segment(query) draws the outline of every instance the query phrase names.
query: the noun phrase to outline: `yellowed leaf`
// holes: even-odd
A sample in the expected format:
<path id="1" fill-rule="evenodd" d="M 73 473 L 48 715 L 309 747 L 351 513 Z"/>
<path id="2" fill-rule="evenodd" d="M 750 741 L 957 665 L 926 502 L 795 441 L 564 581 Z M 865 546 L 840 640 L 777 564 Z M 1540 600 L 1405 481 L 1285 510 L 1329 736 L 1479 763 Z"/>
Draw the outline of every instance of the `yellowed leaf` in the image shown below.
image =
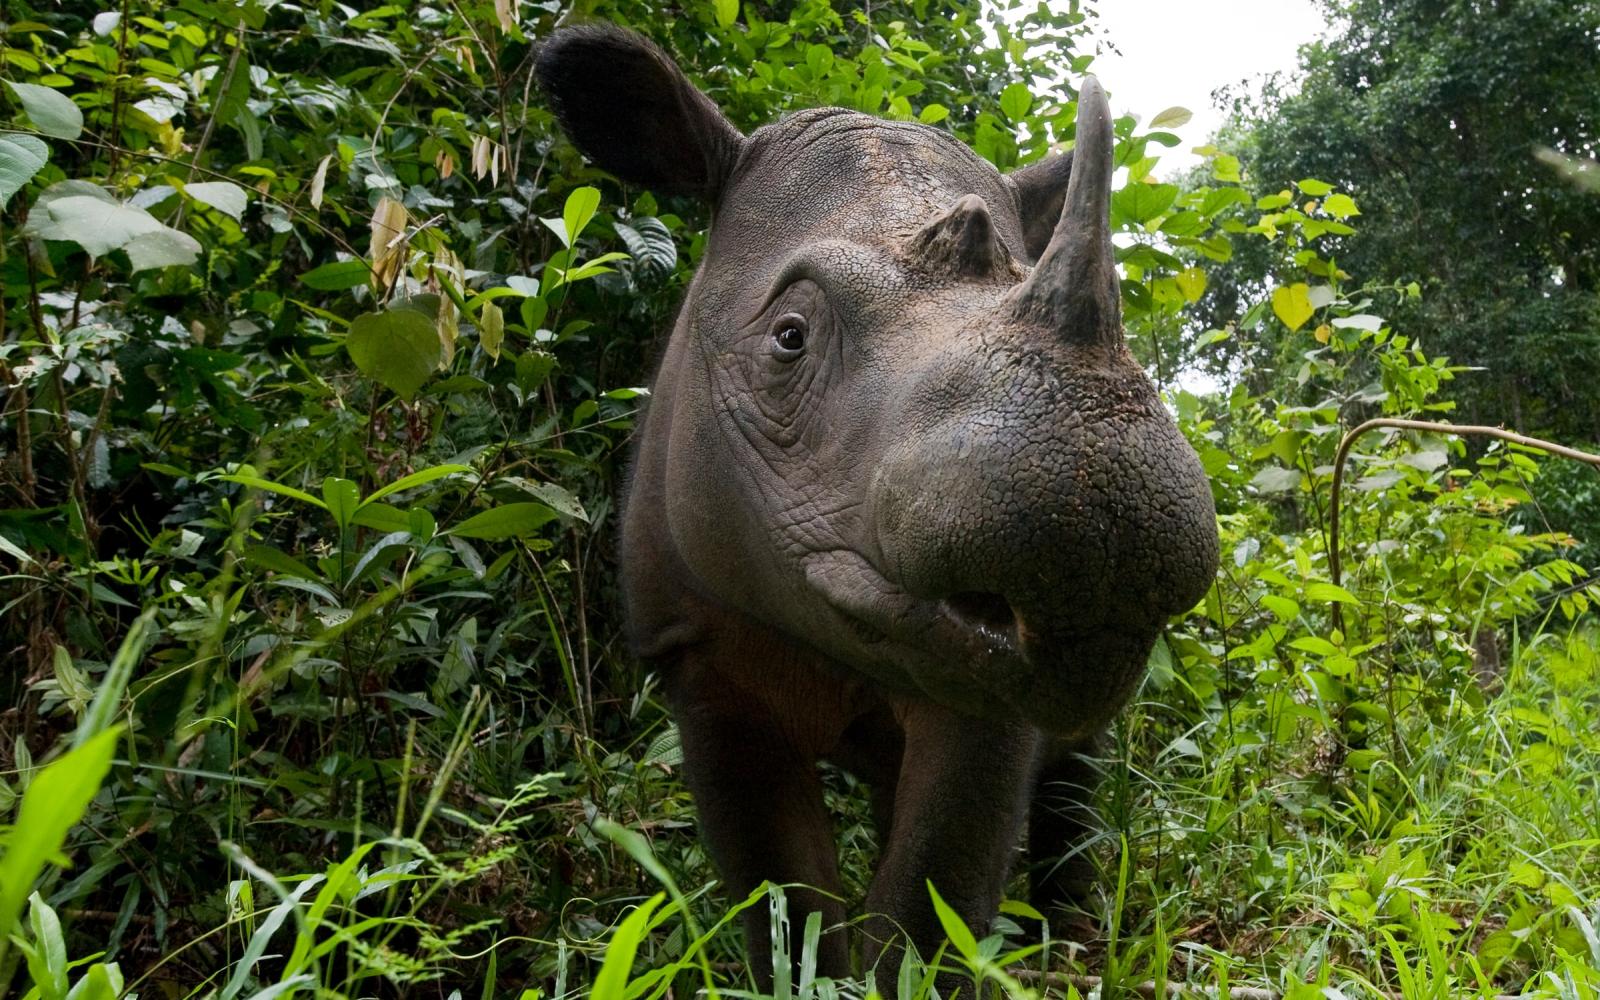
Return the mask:
<path id="1" fill-rule="evenodd" d="M 1331 327 L 1325 323 L 1316 327 L 1313 333 L 1314 338 L 1320 343 L 1324 344 L 1328 343 L 1331 335 Z"/>
<path id="2" fill-rule="evenodd" d="M 498 362 L 504 337 L 504 319 L 502 310 L 493 302 L 486 302 L 482 308 L 478 326 L 480 343 L 485 351 Z"/>
<path id="3" fill-rule="evenodd" d="M 1207 285 L 1207 278 L 1205 272 L 1197 267 L 1191 267 L 1179 272 L 1175 277 L 1175 281 L 1179 290 L 1187 302 L 1192 303 L 1197 302 L 1203 294 Z"/>
<path id="4" fill-rule="evenodd" d="M 409 216 L 403 204 L 385 195 L 379 202 L 371 219 L 371 237 L 369 250 L 374 286 L 380 292 L 387 291 L 399 275 L 405 256 L 405 235 Z"/>
<path id="5" fill-rule="evenodd" d="M 1315 311 L 1311 303 L 1309 286 L 1304 282 L 1276 288 L 1272 295 L 1272 307 L 1275 314 L 1291 331 L 1296 331 L 1308 321 Z"/>

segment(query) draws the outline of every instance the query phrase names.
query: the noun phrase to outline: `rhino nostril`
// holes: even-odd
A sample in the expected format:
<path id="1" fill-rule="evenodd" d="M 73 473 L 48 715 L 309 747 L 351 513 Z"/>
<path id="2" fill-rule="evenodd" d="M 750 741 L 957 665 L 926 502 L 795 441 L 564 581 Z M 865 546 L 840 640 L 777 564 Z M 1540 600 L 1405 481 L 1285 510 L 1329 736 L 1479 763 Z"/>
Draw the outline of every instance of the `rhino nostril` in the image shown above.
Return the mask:
<path id="1" fill-rule="evenodd" d="M 988 640 L 1014 646 L 1019 638 L 1018 619 L 1010 603 L 1002 596 L 995 593 L 968 591 L 949 596 L 943 602 L 946 610 L 958 623 L 979 633 Z"/>

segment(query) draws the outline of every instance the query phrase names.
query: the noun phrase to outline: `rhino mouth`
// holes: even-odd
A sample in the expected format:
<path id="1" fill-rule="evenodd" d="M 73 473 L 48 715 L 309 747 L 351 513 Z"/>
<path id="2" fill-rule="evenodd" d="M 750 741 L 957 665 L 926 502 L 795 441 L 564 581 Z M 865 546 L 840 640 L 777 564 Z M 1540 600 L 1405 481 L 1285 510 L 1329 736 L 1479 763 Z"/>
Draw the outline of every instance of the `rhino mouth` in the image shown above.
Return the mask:
<path id="1" fill-rule="evenodd" d="M 938 603 L 942 612 L 957 624 L 970 632 L 989 649 L 1021 655 L 1022 630 L 1020 620 L 1010 602 L 1004 596 L 994 593 L 970 591 L 954 594 Z"/>
<path id="2" fill-rule="evenodd" d="M 1085 626 L 1082 622 L 1032 620 L 996 593 L 971 591 L 933 598 L 916 596 L 888 578 L 859 553 L 837 550 L 814 555 L 806 564 L 807 583 L 839 614 L 861 650 L 848 664 L 887 686 L 919 693 L 965 714 L 996 719 L 1022 718 L 1041 729 L 1066 735 L 1091 733 L 1108 722 L 1137 686 L 1159 627 L 1144 628 L 1132 621 Z"/>
<path id="3" fill-rule="evenodd" d="M 878 663 L 851 664 L 899 687 L 912 686 L 938 701 L 983 714 L 1002 714 L 1015 710 L 1014 699 L 1005 695 L 1027 688 L 1035 667 L 1024 652 L 1023 627 L 1008 601 L 995 593 L 967 592 L 933 599 L 915 596 L 880 573 L 865 557 L 845 549 L 816 554 L 806 565 L 807 582 L 838 613 L 847 619 L 857 637 L 868 642 Z"/>

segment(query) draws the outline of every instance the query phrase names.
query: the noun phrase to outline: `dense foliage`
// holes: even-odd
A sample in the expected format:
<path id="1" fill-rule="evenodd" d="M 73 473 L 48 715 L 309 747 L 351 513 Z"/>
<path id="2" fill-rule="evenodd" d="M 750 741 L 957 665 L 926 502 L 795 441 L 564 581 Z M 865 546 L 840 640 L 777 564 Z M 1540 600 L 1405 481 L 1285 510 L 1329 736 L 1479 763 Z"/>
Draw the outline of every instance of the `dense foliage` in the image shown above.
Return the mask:
<path id="1" fill-rule="evenodd" d="M 705 207 L 615 185 L 556 136 L 528 76 L 532 45 L 563 16 L 608 17 L 655 36 L 744 129 L 796 107 L 836 103 L 950 130 L 1005 170 L 1071 140 L 1072 80 L 1091 24 L 1075 5 L 779 2 L 386 5 L 128 1 L 119 8 L 11 4 L 3 38 L 8 123 L 0 134 L 0 378 L 0 558 L 6 561 L 0 778 L 0 994 L 24 981 L 39 997 L 438 993 L 630 997 L 739 981 L 729 905 L 782 906 L 782 895 L 723 900 L 696 839 L 670 721 L 618 638 L 611 527 L 624 449 L 657 343 L 702 246 Z M 1206 180 L 1183 189 L 1153 179 L 1179 109 L 1116 127 L 1126 182 L 1114 200 L 1130 335 L 1162 384 L 1232 341 L 1184 333 L 1223 265 L 1246 255 L 1260 267 L 1251 308 L 1293 366 L 1295 393 L 1266 393 L 1248 368 L 1218 394 L 1170 396 L 1214 483 L 1226 544 L 1216 588 L 1157 648 L 1150 681 L 1103 760 L 1105 834 L 1087 849 L 1106 871 L 1101 904 L 1055 924 L 1028 964 L 1103 977 L 1108 992 L 1147 978 L 1217 985 L 1248 979 L 1299 995 L 1513 991 L 1591 997 L 1600 985 L 1599 669 L 1588 618 L 1596 593 L 1557 533 L 1527 532 L 1507 515 L 1530 500 L 1535 458 L 1503 447 L 1474 458 L 1445 435 L 1364 438 L 1345 507 L 1345 577 L 1329 575 L 1327 492 L 1339 433 L 1364 414 L 1447 416 L 1454 366 L 1389 326 L 1414 300 L 1393 280 L 1363 286 L 1344 253 L 1357 202 L 1313 173 L 1256 179 L 1296 195 L 1252 197 L 1237 157 L 1214 151 Z M 849 776 L 829 774 L 849 885 L 860 895 L 873 850 L 866 805 Z M 997 977 L 1003 940 L 952 927 L 953 961 Z M 1038 942 L 1041 916 L 1012 903 L 997 931 Z M 800 982 L 799 993 L 858 995 L 863 985 Z"/>
<path id="2" fill-rule="evenodd" d="M 1272 194 L 1286 182 L 1309 176 L 1336 183 L 1360 200 L 1360 235 L 1344 246 L 1339 265 L 1369 280 L 1419 284 L 1419 294 L 1395 310 L 1395 320 L 1425 339 L 1430 349 L 1484 370 L 1462 381 L 1455 392 L 1468 419 L 1600 441 L 1600 405 L 1591 387 L 1600 375 L 1600 199 L 1570 183 L 1533 154 L 1541 148 L 1592 160 L 1600 146 L 1600 3 L 1527 0 L 1472 3 L 1444 0 L 1326 0 L 1321 5 L 1333 26 L 1327 38 L 1302 48 L 1300 74 L 1268 83 L 1260 95 L 1237 105 L 1239 146 L 1258 195 Z M 1251 364 L 1269 365 L 1275 340 L 1270 334 L 1252 344 Z M 1229 289 L 1266 278 L 1259 265 L 1242 269 Z"/>

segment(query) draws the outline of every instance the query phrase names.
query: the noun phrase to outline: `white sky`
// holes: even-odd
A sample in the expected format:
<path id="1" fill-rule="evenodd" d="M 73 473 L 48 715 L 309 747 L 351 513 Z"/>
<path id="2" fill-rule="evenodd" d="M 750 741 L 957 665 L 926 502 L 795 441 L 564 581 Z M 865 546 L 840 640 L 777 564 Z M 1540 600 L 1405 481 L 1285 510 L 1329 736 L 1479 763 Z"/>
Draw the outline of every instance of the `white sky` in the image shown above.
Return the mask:
<path id="1" fill-rule="evenodd" d="M 1184 143 L 1167 151 L 1152 144 L 1150 153 L 1163 153 L 1157 173 L 1165 177 L 1188 169 L 1200 160 L 1188 151 L 1206 141 L 1222 123 L 1222 116 L 1212 104 L 1212 90 L 1247 79 L 1253 84 L 1264 74 L 1296 68 L 1298 46 L 1321 36 L 1328 24 L 1308 0 L 1099 0 L 1089 5 L 1097 9 L 1102 49 L 1091 66 L 1108 92 L 1114 114 L 1137 113 L 1145 123 L 1166 108 L 1177 105 L 1194 112 L 1191 122 L 1175 130 Z M 1108 40 L 1120 53 L 1104 47 Z"/>

